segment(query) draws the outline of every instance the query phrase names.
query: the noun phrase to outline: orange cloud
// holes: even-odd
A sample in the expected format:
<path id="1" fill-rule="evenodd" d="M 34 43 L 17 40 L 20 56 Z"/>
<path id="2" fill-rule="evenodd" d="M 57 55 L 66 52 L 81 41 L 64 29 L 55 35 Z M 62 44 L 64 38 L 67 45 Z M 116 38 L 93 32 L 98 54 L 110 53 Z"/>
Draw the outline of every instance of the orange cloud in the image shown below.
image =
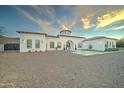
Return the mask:
<path id="1" fill-rule="evenodd" d="M 60 26 L 60 28 L 65 29 L 63 30 L 68 30 L 75 27 L 76 23 L 76 21 L 74 20 L 68 20 L 67 17 L 63 17 L 62 19 L 58 20 L 58 22 Z"/>
<path id="2" fill-rule="evenodd" d="M 62 25 L 63 30 L 69 30 L 67 29 L 69 28 L 64 25 Z"/>
<path id="3" fill-rule="evenodd" d="M 90 18 L 86 17 L 82 18 L 81 20 L 83 23 L 83 27 L 84 29 L 88 29 L 94 26 L 92 25 L 94 24 L 91 24 Z"/>
<path id="4" fill-rule="evenodd" d="M 101 28 L 109 25 L 115 22 L 119 21 L 124 20 L 124 10 L 117 10 L 119 11 L 114 11 L 109 13 L 97 18 L 97 24 L 96 28 Z"/>

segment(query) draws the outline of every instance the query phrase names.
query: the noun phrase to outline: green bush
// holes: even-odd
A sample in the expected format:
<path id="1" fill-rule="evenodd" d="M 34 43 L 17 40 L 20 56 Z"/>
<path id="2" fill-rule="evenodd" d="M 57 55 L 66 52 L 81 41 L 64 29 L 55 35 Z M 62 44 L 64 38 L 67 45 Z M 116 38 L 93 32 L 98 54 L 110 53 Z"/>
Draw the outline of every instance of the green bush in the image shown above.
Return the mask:
<path id="1" fill-rule="evenodd" d="M 107 48 L 109 49 L 105 49 L 105 51 L 118 51 L 120 49 L 116 48 Z"/>
<path id="2" fill-rule="evenodd" d="M 92 49 L 93 48 L 91 44 L 90 44 L 88 48 L 88 49 Z"/>

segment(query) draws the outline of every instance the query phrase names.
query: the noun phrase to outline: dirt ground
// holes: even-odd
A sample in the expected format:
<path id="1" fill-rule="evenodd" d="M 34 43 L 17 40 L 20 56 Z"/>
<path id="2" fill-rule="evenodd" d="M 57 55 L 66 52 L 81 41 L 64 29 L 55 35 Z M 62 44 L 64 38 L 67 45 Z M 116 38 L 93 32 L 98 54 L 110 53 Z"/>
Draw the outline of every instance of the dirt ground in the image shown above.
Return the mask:
<path id="1" fill-rule="evenodd" d="M 124 87 L 124 52 L 120 53 L 104 54 L 101 55 L 85 56 L 80 55 L 67 52 L 65 52 L 53 51 L 53 52 L 33 53 L 0 53 L 0 87 L 15 87 L 22 88 L 20 87 L 27 88 L 42 88 L 47 87 L 52 88 L 56 87 L 63 88 L 71 88 L 76 87 L 80 88 L 89 87 L 93 88 L 96 87 L 100 88 L 103 87 L 112 87 L 110 88 L 117 87 Z"/>

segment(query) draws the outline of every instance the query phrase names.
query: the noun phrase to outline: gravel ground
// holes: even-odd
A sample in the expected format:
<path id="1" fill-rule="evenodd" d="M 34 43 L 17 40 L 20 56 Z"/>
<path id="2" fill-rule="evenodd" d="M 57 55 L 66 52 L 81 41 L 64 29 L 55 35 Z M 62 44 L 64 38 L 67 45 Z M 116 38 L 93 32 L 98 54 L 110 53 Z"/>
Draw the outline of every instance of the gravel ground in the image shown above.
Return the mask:
<path id="1" fill-rule="evenodd" d="M 60 52 L 54 51 L 54 52 L 34 53 L 0 53 L 0 87 L 17 87 L 22 88 L 20 87 L 26 88 L 24 87 L 32 88 L 36 87 L 36 88 L 40 87 L 41 88 L 48 87 L 52 88 L 56 87 L 65 88 L 72 87 L 70 88 L 77 87 L 92 87 L 90 88 L 99 87 L 112 87 L 110 88 L 117 87 L 124 87 L 124 52 L 120 53 L 105 54 L 99 55 L 88 56 L 84 56 L 76 54 L 64 52 Z"/>

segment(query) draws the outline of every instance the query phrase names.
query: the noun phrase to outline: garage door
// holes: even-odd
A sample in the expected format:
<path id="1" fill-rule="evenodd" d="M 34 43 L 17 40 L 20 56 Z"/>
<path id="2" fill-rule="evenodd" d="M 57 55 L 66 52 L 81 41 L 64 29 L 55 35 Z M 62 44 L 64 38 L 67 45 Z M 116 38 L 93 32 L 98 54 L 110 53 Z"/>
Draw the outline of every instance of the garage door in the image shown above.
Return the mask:
<path id="1" fill-rule="evenodd" d="M 19 44 L 4 44 L 4 50 L 19 50 Z"/>

